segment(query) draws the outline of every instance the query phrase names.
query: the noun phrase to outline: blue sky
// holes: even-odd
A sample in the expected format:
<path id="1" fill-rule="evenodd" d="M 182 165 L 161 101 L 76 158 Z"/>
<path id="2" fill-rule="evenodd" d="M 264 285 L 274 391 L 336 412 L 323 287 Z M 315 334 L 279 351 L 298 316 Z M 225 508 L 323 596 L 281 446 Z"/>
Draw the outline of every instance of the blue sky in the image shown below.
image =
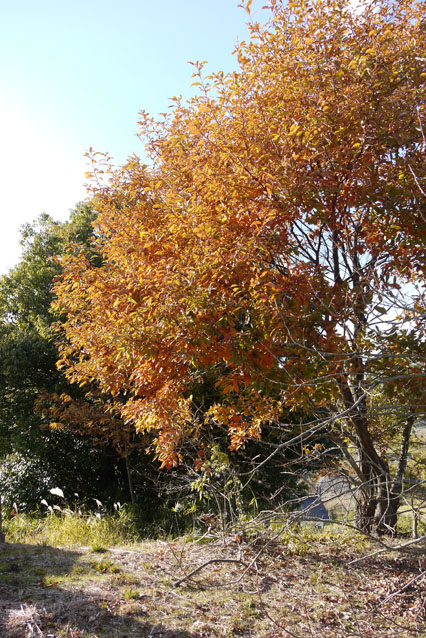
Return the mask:
<path id="1" fill-rule="evenodd" d="M 138 110 L 144 109 L 153 114 L 166 111 L 173 95 L 190 96 L 196 89 L 190 87 L 192 70 L 187 61 L 208 60 L 207 70 L 231 71 L 237 67 L 232 52 L 237 41 L 247 38 L 247 13 L 237 6 L 239 0 L 165 0 L 155 3 L 151 0 L 22 0 L 16 3 L 0 0 L 0 264 L 0 274 L 5 272 L 19 260 L 19 227 L 45 211 L 57 219 L 66 219 L 69 209 L 85 197 L 84 174 L 88 168 L 84 153 L 90 146 L 99 151 L 107 151 L 120 164 L 131 153 L 143 154 L 142 143 L 136 138 Z M 266 0 L 252 0 L 252 18 L 265 22 L 268 15 L 260 9 Z"/>

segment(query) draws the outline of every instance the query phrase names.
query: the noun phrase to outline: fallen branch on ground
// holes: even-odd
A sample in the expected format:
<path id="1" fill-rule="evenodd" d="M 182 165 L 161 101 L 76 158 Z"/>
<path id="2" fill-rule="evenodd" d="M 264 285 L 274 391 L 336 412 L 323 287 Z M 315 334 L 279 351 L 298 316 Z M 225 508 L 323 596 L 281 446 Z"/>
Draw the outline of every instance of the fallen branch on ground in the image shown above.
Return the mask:
<path id="1" fill-rule="evenodd" d="M 184 577 L 173 583 L 173 587 L 178 587 L 185 581 L 199 572 L 206 567 L 211 564 L 218 563 L 236 563 L 242 565 L 246 570 L 250 567 L 247 564 L 240 560 L 236 559 L 211 559 L 195 569 Z"/>

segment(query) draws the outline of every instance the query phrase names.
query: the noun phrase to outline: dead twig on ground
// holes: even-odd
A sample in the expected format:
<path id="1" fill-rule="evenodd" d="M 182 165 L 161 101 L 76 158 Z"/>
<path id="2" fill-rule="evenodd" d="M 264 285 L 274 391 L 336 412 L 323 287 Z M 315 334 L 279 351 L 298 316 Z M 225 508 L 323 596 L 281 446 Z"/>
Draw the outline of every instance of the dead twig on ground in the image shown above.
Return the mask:
<path id="1" fill-rule="evenodd" d="M 211 564 L 220 563 L 235 563 L 243 565 L 246 568 L 244 574 L 245 574 L 250 567 L 250 565 L 248 565 L 242 561 L 237 559 L 210 559 L 179 580 L 173 583 L 173 587 L 176 588 L 180 586 L 184 582 L 193 576 L 198 573 L 206 567 Z"/>
<path id="2" fill-rule="evenodd" d="M 389 545 L 382 542 L 377 539 L 373 539 L 381 543 L 384 547 L 384 548 L 369 554 L 353 560 L 348 563 L 348 565 L 352 565 L 387 551 L 399 551 L 405 548 L 414 544 L 417 544 L 421 542 L 426 540 L 426 536 L 423 536 L 417 539 L 413 539 L 407 542 L 400 545 L 394 546 Z"/>
<path id="3" fill-rule="evenodd" d="M 383 605 L 390 600 L 396 596 L 400 594 L 406 590 L 413 584 L 421 578 L 426 575 L 426 570 L 425 570 L 419 574 L 408 582 L 401 588 L 395 592 L 391 594 L 384 600 L 379 603 Z"/>

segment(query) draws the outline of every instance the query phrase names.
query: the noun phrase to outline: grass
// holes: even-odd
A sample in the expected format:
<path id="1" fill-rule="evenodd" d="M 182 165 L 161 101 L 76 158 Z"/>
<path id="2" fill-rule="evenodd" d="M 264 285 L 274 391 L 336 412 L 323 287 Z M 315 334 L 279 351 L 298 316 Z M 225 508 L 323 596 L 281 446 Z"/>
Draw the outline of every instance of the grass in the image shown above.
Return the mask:
<path id="1" fill-rule="evenodd" d="M 309 524 L 293 527 L 266 545 L 264 538 L 242 540 L 238 537 L 221 538 L 200 544 L 183 539 L 132 542 L 125 525 L 111 533 L 115 518 L 101 526 L 90 523 L 95 538 L 90 536 L 82 523 L 76 526 L 81 530 L 80 544 L 67 542 L 68 522 L 56 514 L 56 518 L 31 523 L 25 537 L 23 521 L 8 521 L 6 526 L 7 542 L 0 551 L 0 634 L 13 638 L 32 636 L 44 638 L 148 638 L 155 635 L 164 638 L 282 638 L 290 636 L 298 638 L 419 638 L 426 633 L 426 563 L 423 548 L 412 547 L 404 554 L 386 553 L 365 558 L 379 547 L 371 540 L 347 529 L 332 524 L 319 531 Z M 238 562 L 211 563 L 177 588 L 172 584 L 212 558 L 240 560 L 251 567 L 242 579 L 244 567 Z M 18 529 L 21 536 L 20 542 L 11 542 L 10 530 L 16 534 Z M 65 542 L 51 546 L 45 540 L 61 538 Z"/>
<path id="2" fill-rule="evenodd" d="M 130 600 L 134 599 L 138 599 L 141 595 L 141 594 L 140 590 L 136 589 L 124 589 L 123 591 L 123 595 L 125 599 L 130 599 Z"/>
<path id="3" fill-rule="evenodd" d="M 105 559 L 101 561 L 93 561 L 92 566 L 95 571 L 102 574 L 108 573 L 115 574 L 120 572 L 120 568 L 115 565 L 111 560 Z"/>
<path id="4" fill-rule="evenodd" d="M 108 549 L 104 546 L 93 542 L 90 548 L 93 553 L 107 553 Z"/>
<path id="5" fill-rule="evenodd" d="M 3 528 L 9 542 L 37 544 L 55 546 L 91 546 L 95 552 L 101 553 L 105 551 L 106 547 L 134 542 L 140 539 L 136 523 L 130 511 L 123 509 L 116 513 L 100 517 L 74 512 L 61 513 L 56 511 L 48 513 L 42 517 L 22 513 L 4 521 Z"/>

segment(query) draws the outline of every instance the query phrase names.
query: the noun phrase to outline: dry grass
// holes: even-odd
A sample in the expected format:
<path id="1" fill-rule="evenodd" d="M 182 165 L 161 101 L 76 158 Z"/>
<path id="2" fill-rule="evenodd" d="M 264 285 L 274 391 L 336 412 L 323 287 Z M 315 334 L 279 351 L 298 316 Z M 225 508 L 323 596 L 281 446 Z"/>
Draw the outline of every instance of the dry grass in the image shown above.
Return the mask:
<path id="1" fill-rule="evenodd" d="M 272 543 L 259 555 L 255 564 L 238 583 L 244 569 L 240 563 L 212 563 L 176 588 L 172 584 L 203 563 L 214 558 L 240 559 L 248 565 L 261 549 L 261 542 L 243 543 L 239 537 L 202 544 L 180 540 L 174 542 L 152 541 L 111 549 L 101 554 L 86 548 L 72 549 L 32 545 L 4 545 L 0 550 L 0 636 L 10 638 L 189 638 L 220 637 L 275 638 L 289 636 L 308 638 L 345 638 L 350 636 L 380 638 L 419 638 L 426 634 L 426 576 L 422 576 L 404 589 L 407 584 L 426 569 L 426 562 L 420 549 L 413 549 L 407 554 L 381 554 L 350 566 L 350 562 L 374 549 L 348 535 L 338 536 L 334 533 L 299 532 Z"/>
<path id="2" fill-rule="evenodd" d="M 21 513 L 5 520 L 3 525 L 7 540 L 14 543 L 42 544 L 55 546 L 64 544 L 71 545 L 91 545 L 99 547 L 132 542 L 140 538 L 134 518 L 130 512 L 124 508 L 114 514 L 84 514 L 77 510 L 73 511 L 68 508 L 62 512 L 48 512 L 43 516 Z"/>

